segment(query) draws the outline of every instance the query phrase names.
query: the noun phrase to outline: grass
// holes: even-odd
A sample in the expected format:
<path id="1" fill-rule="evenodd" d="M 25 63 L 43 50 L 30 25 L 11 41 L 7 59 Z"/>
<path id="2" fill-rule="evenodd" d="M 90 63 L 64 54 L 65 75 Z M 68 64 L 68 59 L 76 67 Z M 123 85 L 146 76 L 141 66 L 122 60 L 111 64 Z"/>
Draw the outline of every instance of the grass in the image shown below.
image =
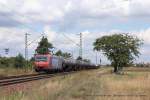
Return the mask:
<path id="1" fill-rule="evenodd" d="M 6 68 L 0 68 L 0 77 L 7 76 L 16 75 L 29 74 L 33 73 L 33 71 L 32 70 L 22 69 L 12 68 L 8 67 Z"/>
<path id="2" fill-rule="evenodd" d="M 1 97 L 1 100 L 20 100 L 24 97 L 24 93 L 22 92 L 16 92 L 8 96 Z"/>
<path id="3" fill-rule="evenodd" d="M 54 77 L 50 79 L 38 81 L 36 81 L 29 91 L 20 91 L 6 95 L 0 95 L 0 100 L 150 100 L 150 72 L 124 72 L 127 74 L 122 75 L 110 74 L 112 73 L 102 75 L 100 74 L 112 70 L 109 68 L 100 68 L 102 69 L 95 70 L 83 71 L 68 75 Z"/>

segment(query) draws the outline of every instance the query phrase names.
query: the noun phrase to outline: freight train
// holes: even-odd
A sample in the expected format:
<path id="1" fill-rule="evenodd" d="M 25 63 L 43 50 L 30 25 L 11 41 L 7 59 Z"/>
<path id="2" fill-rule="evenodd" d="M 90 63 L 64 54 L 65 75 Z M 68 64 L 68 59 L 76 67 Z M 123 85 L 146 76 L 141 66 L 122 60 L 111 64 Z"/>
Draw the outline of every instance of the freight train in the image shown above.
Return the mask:
<path id="1" fill-rule="evenodd" d="M 99 67 L 94 64 L 80 60 L 76 60 L 71 58 L 68 58 L 66 59 L 62 57 L 49 54 L 37 54 L 33 57 L 35 58 L 34 67 L 35 71 L 38 72 L 44 71 L 44 72 L 65 71 L 69 71 L 73 70 L 73 71 L 85 69 L 90 69 L 97 68 Z"/>

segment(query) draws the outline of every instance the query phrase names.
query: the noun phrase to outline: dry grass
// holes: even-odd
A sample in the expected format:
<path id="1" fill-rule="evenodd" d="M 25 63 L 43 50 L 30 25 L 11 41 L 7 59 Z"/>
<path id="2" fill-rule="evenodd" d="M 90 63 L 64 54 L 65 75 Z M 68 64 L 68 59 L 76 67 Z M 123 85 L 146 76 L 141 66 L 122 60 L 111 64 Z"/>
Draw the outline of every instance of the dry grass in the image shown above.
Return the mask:
<path id="1" fill-rule="evenodd" d="M 0 77 L 7 76 L 16 75 L 29 74 L 34 73 L 34 71 L 25 69 L 21 69 L 11 68 L 0 68 Z"/>
<path id="2" fill-rule="evenodd" d="M 105 83 L 105 91 L 102 93 L 107 94 L 116 95 L 118 96 L 114 96 L 113 99 L 115 98 L 115 100 L 136 100 L 134 99 L 139 100 L 149 100 L 148 97 L 149 99 L 150 91 L 150 71 L 149 73 L 147 72 L 141 73 L 137 73 L 131 72 L 133 73 L 129 73 L 126 75 L 121 76 L 115 75 L 107 75 L 107 77 L 105 77 L 101 78 L 101 82 L 102 80 L 104 85 Z M 108 100 L 108 98 L 103 99 L 106 100 L 104 99 Z"/>
<path id="3" fill-rule="evenodd" d="M 103 69 L 85 71 L 79 72 L 78 73 L 69 75 L 63 76 L 54 77 L 48 80 L 43 80 L 40 82 L 36 83 L 36 86 L 34 86 L 28 91 L 18 92 L 18 95 L 14 94 L 10 95 L 6 97 L 0 97 L 0 99 L 7 100 L 150 100 L 150 72 L 128 72 L 127 71 L 125 75 L 108 74 L 104 74 L 102 75 L 100 74 L 105 72 L 110 71 L 110 68 L 105 68 L 107 69 L 101 68 Z"/>

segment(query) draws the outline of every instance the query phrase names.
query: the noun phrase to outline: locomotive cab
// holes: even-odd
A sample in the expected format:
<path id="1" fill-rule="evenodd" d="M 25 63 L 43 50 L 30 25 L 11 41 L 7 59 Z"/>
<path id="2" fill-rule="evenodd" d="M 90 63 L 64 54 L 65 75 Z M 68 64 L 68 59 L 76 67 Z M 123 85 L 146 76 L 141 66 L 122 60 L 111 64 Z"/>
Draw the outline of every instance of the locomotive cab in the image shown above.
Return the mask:
<path id="1" fill-rule="evenodd" d="M 50 58 L 50 55 L 35 55 L 35 60 L 34 65 L 35 71 L 40 72 L 38 71 L 43 71 L 51 68 L 50 67 L 49 65 L 51 64 Z"/>

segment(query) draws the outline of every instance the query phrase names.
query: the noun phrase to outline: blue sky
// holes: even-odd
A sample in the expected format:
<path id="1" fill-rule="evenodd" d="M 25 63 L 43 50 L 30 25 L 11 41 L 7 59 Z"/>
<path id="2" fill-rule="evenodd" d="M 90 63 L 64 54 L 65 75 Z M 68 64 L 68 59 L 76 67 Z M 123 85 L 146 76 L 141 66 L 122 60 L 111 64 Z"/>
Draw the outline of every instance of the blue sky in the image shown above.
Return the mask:
<path id="1" fill-rule="evenodd" d="M 67 39 L 63 34 L 67 35 L 71 39 L 77 43 L 79 43 L 79 35 L 76 34 L 83 33 L 83 57 L 90 59 L 95 63 L 95 57 L 96 53 L 92 50 L 93 48 L 93 43 L 95 39 L 102 36 L 107 35 L 113 34 L 119 32 L 128 32 L 132 35 L 136 36 L 144 40 L 144 45 L 140 48 L 141 55 L 137 62 L 150 62 L 150 57 L 147 55 L 150 55 L 150 23 L 149 25 L 150 19 L 150 0 L 10 0 L 0 0 L 0 55 L 5 56 L 3 48 L 10 48 L 10 52 L 9 52 L 8 56 L 15 56 L 19 53 L 24 54 L 24 37 L 25 33 L 30 33 L 29 37 L 29 41 L 38 40 L 30 46 L 29 49 L 29 55 L 32 56 L 39 40 L 38 38 L 43 32 L 47 36 L 50 42 L 58 49 L 68 52 L 73 53 L 76 58 L 78 55 L 79 47 L 72 42 Z M 108 63 L 109 61 L 102 54 L 98 52 L 98 59 L 102 58 L 102 63 Z"/>

